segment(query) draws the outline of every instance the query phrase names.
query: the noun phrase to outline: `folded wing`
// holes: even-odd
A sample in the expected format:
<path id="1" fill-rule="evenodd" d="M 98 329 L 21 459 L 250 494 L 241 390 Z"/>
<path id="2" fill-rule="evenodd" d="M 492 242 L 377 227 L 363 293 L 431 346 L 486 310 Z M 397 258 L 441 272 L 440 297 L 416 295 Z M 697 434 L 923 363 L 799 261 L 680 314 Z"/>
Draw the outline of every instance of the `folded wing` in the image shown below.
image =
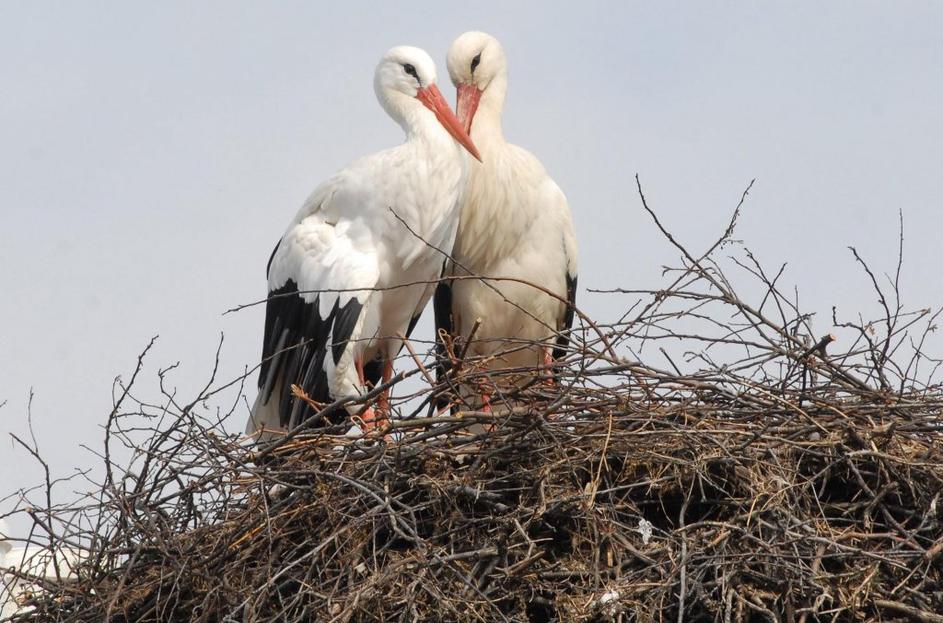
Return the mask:
<path id="1" fill-rule="evenodd" d="M 379 273 L 377 259 L 371 245 L 356 235 L 351 222 L 333 223 L 325 221 L 320 213 L 305 218 L 289 229 L 275 248 L 268 265 L 268 295 L 259 381 L 259 394 L 249 428 L 280 426 L 290 428 L 300 423 L 306 415 L 306 405 L 292 394 L 291 385 L 296 384 L 317 402 L 332 402 L 345 372 L 337 368 L 347 348 L 363 334 L 373 336 L 377 327 L 363 327 L 366 315 Z"/>

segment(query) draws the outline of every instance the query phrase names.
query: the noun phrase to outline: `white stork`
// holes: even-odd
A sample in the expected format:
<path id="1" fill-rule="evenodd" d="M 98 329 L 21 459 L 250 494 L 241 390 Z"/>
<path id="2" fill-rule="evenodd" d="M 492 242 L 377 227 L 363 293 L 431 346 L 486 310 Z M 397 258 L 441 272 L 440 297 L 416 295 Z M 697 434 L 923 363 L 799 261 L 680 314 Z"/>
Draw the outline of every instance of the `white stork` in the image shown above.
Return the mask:
<path id="1" fill-rule="evenodd" d="M 433 247 L 449 249 L 455 237 L 461 193 L 465 185 L 467 165 L 461 146 L 478 158 L 475 146 L 437 88 L 435 64 L 425 51 L 404 45 L 387 51 L 375 70 L 374 88 L 382 108 L 406 131 L 404 144 L 357 160 L 316 188 L 297 214 L 271 255 L 267 269 L 269 296 L 267 302 L 258 394 L 246 432 L 294 428 L 314 412 L 292 393 L 291 384 L 297 384 L 312 399 L 321 403 L 364 395 L 368 384 L 391 379 L 393 361 L 429 299 L 442 270 L 443 258 Z M 371 407 L 361 414 L 366 428 L 372 428 L 378 416 Z M 389 405 L 381 396 L 381 411 Z M 350 414 L 356 414 L 361 407 L 350 407 Z"/>
<path id="2" fill-rule="evenodd" d="M 577 247 L 569 207 L 563 193 L 533 154 L 504 140 L 501 117 L 507 90 L 507 63 L 501 44 L 493 37 L 481 32 L 467 32 L 454 40 L 447 57 L 448 72 L 457 90 L 457 114 L 482 154 L 482 164 L 471 163 L 453 255 L 452 274 L 515 279 L 528 281 L 556 295 L 558 299 L 521 282 L 501 280 L 458 279 L 440 284 L 435 295 L 436 326 L 454 336 L 468 336 L 477 319 L 482 320 L 466 353 L 477 356 L 493 356 L 489 368 L 547 365 L 564 354 L 568 342 L 567 331 L 572 325 L 577 277 Z M 506 340 L 553 344 L 555 348 L 530 346 L 523 348 Z M 483 396 L 484 407 L 488 406 L 488 394 Z"/>
<path id="3" fill-rule="evenodd" d="M 0 518 L 0 620 L 7 621 L 15 615 L 24 615 L 35 608 L 23 605 L 29 598 L 42 592 L 44 588 L 43 580 L 52 582 L 59 580 L 71 582 L 77 579 L 75 570 L 85 554 L 76 548 L 67 547 L 55 548 L 55 557 L 51 549 L 38 545 L 29 545 L 14 547 L 8 538 L 9 530 L 5 521 Z"/>

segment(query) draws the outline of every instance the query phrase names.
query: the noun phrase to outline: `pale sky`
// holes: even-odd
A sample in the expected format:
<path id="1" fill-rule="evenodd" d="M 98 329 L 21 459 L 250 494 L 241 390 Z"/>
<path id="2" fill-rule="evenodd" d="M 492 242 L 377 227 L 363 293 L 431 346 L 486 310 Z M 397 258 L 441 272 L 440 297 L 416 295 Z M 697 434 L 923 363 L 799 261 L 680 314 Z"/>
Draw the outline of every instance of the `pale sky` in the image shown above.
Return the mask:
<path id="1" fill-rule="evenodd" d="M 631 177 L 640 173 L 650 204 L 681 240 L 700 250 L 719 234 L 749 179 L 757 178 L 737 233 L 770 268 L 788 260 L 787 275 L 826 333 L 831 305 L 848 314 L 875 312 L 875 296 L 845 247 L 854 244 L 879 272 L 894 272 L 899 209 L 905 220 L 904 298 L 913 308 L 943 305 L 943 286 L 937 274 L 943 218 L 943 4 L 931 2 L 529 2 L 501 3 L 123 2 L 51 3 L 27 1 L 0 5 L 0 404 L 0 496 L 41 479 L 34 463 L 7 436 L 26 432 L 26 404 L 32 387 L 34 429 L 55 476 L 99 463 L 80 444 L 99 448 L 115 375 L 129 376 L 149 337 L 160 334 L 138 393 L 142 399 L 160 399 L 153 381 L 157 369 L 181 362 L 171 381 L 188 398 L 208 377 L 220 332 L 225 334 L 220 377 L 232 378 L 259 359 L 263 308 L 222 316 L 225 309 L 264 297 L 267 255 L 302 201 L 319 182 L 351 160 L 401 141 L 401 133 L 377 105 L 371 88 L 374 65 L 389 47 L 403 43 L 424 47 L 437 61 L 443 93 L 455 101 L 443 64 L 449 42 L 465 30 L 484 29 L 501 39 L 511 64 L 505 135 L 538 155 L 569 197 L 581 246 L 580 288 L 658 287 L 660 266 L 677 257 L 641 210 Z M 579 305 L 602 321 L 616 318 L 628 302 L 580 292 Z M 418 337 L 432 335 L 426 318 Z"/>

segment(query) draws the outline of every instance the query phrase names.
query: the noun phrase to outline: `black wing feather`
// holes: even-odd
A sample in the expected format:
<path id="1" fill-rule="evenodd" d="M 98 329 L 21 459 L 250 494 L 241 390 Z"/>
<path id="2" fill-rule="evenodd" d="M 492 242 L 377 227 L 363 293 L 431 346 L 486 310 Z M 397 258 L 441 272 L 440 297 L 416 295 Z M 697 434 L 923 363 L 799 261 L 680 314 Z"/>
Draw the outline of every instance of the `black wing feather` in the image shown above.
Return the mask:
<path id="1" fill-rule="evenodd" d="M 442 332 L 451 335 L 453 331 L 452 300 L 452 295 L 451 282 L 442 281 L 438 284 L 433 297 L 433 303 L 436 337 Z"/>
<path id="2" fill-rule="evenodd" d="M 300 295 L 296 282 L 289 279 L 285 285 L 269 292 L 267 303 L 262 358 L 258 384 L 263 404 L 273 399 L 277 400 L 280 425 L 289 428 L 295 426 L 312 414 L 306 404 L 292 395 L 291 384 L 299 385 L 311 399 L 323 403 L 332 402 L 324 366 L 329 346 L 335 363 L 339 360 L 347 344 L 362 310 L 362 305 L 354 297 L 342 307 L 336 301 L 327 318 L 321 318 L 319 311 L 320 297 L 309 303 Z M 344 416 L 342 411 L 338 416 L 338 420 Z M 272 396 L 276 390 L 281 394 Z"/>
<path id="3" fill-rule="evenodd" d="M 331 314 L 335 316 L 333 330 L 334 341 L 332 345 L 332 353 L 335 365 L 337 364 L 347 346 L 349 338 L 355 327 L 363 307 L 356 298 L 351 298 L 345 306 L 339 307 L 339 301 L 335 302 L 334 310 Z"/>
<path id="4" fill-rule="evenodd" d="M 436 382 L 441 382 L 447 371 L 447 361 L 445 347 L 441 337 L 443 333 L 449 336 L 453 335 L 452 289 L 450 281 L 441 281 L 436 288 L 433 299 L 433 304 L 435 327 L 436 353 Z M 444 398 L 440 398 L 436 401 L 439 409 L 443 408 L 449 402 Z"/>
<path id="5" fill-rule="evenodd" d="M 576 293 L 578 277 L 575 275 L 566 274 L 566 291 L 567 307 L 565 311 L 563 325 L 556 340 L 557 347 L 554 349 L 552 355 L 555 360 L 559 360 L 565 357 L 567 349 L 569 345 L 569 334 L 573 323 L 575 308 Z"/>
<path id="6" fill-rule="evenodd" d="M 408 339 L 418 323 L 420 319 L 422 314 L 422 309 L 416 315 L 412 317 L 406 331 L 405 336 Z"/>

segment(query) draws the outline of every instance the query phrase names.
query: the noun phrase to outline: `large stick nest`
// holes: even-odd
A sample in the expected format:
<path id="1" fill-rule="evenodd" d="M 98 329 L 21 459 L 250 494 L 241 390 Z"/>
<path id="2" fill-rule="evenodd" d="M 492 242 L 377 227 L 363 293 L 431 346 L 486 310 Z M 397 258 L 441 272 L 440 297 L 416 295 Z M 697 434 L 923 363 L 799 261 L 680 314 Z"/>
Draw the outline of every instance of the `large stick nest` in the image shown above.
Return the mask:
<path id="1" fill-rule="evenodd" d="M 37 505 L 28 509 L 51 552 L 82 551 L 72 579 L 35 579 L 42 590 L 21 599 L 34 608 L 15 620 L 68 621 L 663 621 L 943 621 L 943 526 L 939 500 L 943 485 L 943 392 L 932 381 L 936 363 L 921 352 L 936 317 L 926 310 L 907 314 L 861 261 L 886 313 L 878 322 L 832 322 L 857 336 L 840 352 L 777 286 L 747 251 L 733 260 L 750 278 L 751 297 L 740 296 L 711 255 L 728 241 L 734 220 L 722 240 L 698 257 L 678 245 L 684 259 L 662 291 L 621 294 L 639 299 L 617 322 L 602 325 L 584 316 L 552 383 L 535 371 L 487 372 L 483 362 L 461 357 L 461 340 L 446 351 L 450 372 L 440 383 L 432 379 L 430 360 L 406 355 L 392 384 L 399 415 L 385 435 L 345 436 L 346 426 L 302 430 L 256 446 L 224 432 L 205 404 L 216 391 L 209 387 L 188 406 L 171 398 L 157 408 L 133 402 L 126 386 L 107 425 L 106 476 L 98 491 L 76 506 Z M 491 413 L 463 406 L 460 387 L 484 388 L 493 395 Z M 119 442 L 138 448 L 130 465 L 119 469 L 109 450 Z M 161 416 L 146 431 L 131 413 Z M 443 397 L 457 405 L 455 414 L 436 410 Z M 666 362 L 663 370 L 641 362 L 646 358 Z M 409 391 L 403 378 L 421 379 Z"/>

